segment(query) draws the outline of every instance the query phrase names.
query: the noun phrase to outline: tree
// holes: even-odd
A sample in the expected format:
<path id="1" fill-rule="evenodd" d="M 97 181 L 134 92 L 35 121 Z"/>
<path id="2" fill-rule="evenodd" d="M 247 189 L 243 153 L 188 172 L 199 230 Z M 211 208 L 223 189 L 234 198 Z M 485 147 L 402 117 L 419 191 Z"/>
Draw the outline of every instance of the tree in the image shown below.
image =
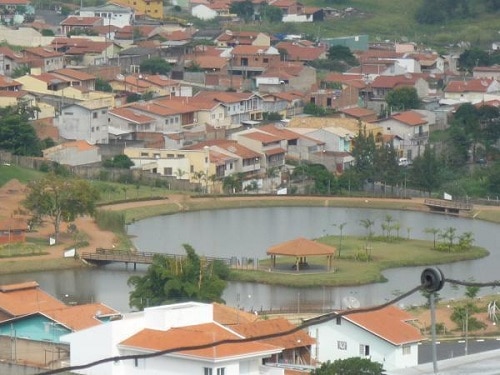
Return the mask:
<path id="1" fill-rule="evenodd" d="M 440 186 L 442 181 L 442 176 L 441 172 L 442 170 L 441 165 L 434 152 L 428 145 L 424 151 L 422 156 L 419 156 L 413 160 L 413 165 L 410 171 L 410 178 L 414 186 L 425 191 L 430 195 L 432 191 Z"/>
<path id="2" fill-rule="evenodd" d="M 134 167 L 134 162 L 126 155 L 122 154 L 114 156 L 112 159 L 108 159 L 103 162 L 103 166 L 107 168 L 113 168 L 130 169 L 133 165 Z"/>
<path id="3" fill-rule="evenodd" d="M 33 115 L 32 107 L 28 108 L 21 105 L 16 106 L 11 106 L 3 108 L 0 108 L 0 148 L 11 152 L 16 155 L 37 156 L 41 156 L 41 147 L 40 142 L 33 127 L 29 122 L 29 118 Z"/>
<path id="4" fill-rule="evenodd" d="M 220 260 L 209 261 L 199 257 L 190 245 L 184 243 L 183 247 L 186 253 L 186 257 L 169 257 L 162 255 L 156 255 L 144 276 L 133 276 L 129 278 L 128 285 L 133 287 L 129 299 L 130 306 L 141 310 L 149 306 L 154 306 L 186 300 L 205 302 L 223 302 L 222 296 L 229 273 L 229 268 Z"/>
<path id="5" fill-rule="evenodd" d="M 18 78 L 30 73 L 30 69 L 29 65 L 25 64 L 21 64 L 23 65 L 19 65 L 15 68 L 14 69 L 12 74 L 12 78 Z"/>
<path id="6" fill-rule="evenodd" d="M 33 213 L 36 218 L 41 219 L 46 216 L 51 220 L 54 227 L 55 238 L 57 242 L 60 231 L 60 226 L 62 222 L 71 222 L 78 216 L 88 214 L 93 215 L 95 211 L 95 205 L 99 197 L 98 190 L 83 179 L 63 178 L 51 173 L 44 178 L 32 181 L 28 184 L 28 193 L 23 205 Z"/>
<path id="7" fill-rule="evenodd" d="M 359 123 L 358 133 L 354 140 L 354 146 L 352 154 L 355 160 L 354 169 L 359 177 L 364 181 L 373 179 L 375 172 L 374 166 L 376 149 L 375 140 L 372 133 L 367 133 L 366 128 Z"/>
<path id="8" fill-rule="evenodd" d="M 435 251 L 436 247 L 436 238 L 439 233 L 440 233 L 440 229 L 436 228 L 426 228 L 424 229 L 425 233 L 428 233 L 433 235 L 433 248 Z"/>
<path id="9" fill-rule="evenodd" d="M 278 23 L 282 21 L 283 16 L 283 12 L 281 8 L 263 3 L 260 8 L 260 13 L 262 20 L 268 21 L 270 23 Z"/>
<path id="10" fill-rule="evenodd" d="M 306 103 L 303 109 L 304 114 L 308 114 L 317 117 L 323 117 L 327 115 L 327 111 L 324 108 L 313 103 Z"/>
<path id="11" fill-rule="evenodd" d="M 243 0 L 245 1 L 236 1 L 231 3 L 230 8 L 230 12 L 237 15 L 238 17 L 243 19 L 245 23 L 249 22 L 253 18 L 254 14 L 254 9 L 252 1 L 248 0 Z"/>
<path id="12" fill-rule="evenodd" d="M 335 45 L 330 47 L 328 51 L 327 56 L 328 60 L 333 61 L 341 62 L 346 65 L 350 67 L 359 65 L 358 61 L 349 48 L 350 47 L 339 45 Z"/>
<path id="13" fill-rule="evenodd" d="M 140 65 L 140 72 L 142 73 L 157 74 L 166 75 L 170 72 L 171 68 L 170 64 L 164 59 L 160 57 L 154 57 L 143 61 Z"/>
<path id="14" fill-rule="evenodd" d="M 113 91 L 111 86 L 108 81 L 103 80 L 105 79 L 97 78 L 96 81 L 95 85 L 95 89 L 96 91 L 111 92 Z"/>
<path id="15" fill-rule="evenodd" d="M 335 360 L 334 362 L 328 361 L 324 363 L 318 368 L 312 371 L 310 375 L 358 375 L 362 374 L 367 375 L 381 375 L 385 373 L 382 364 L 377 362 L 373 362 L 369 359 L 356 357 L 351 357 L 351 358 Z"/>
<path id="16" fill-rule="evenodd" d="M 404 86 L 392 90 L 386 95 L 385 100 L 392 112 L 394 110 L 401 111 L 413 109 L 417 109 L 421 107 L 421 101 L 418 96 L 417 90 L 413 87 Z"/>
<path id="17" fill-rule="evenodd" d="M 459 56 L 458 60 L 458 64 L 460 69 L 465 71 L 472 72 L 472 69 L 477 66 L 489 66 L 492 64 L 490 56 L 487 51 L 482 50 L 478 48 L 471 49 L 467 49 Z"/>

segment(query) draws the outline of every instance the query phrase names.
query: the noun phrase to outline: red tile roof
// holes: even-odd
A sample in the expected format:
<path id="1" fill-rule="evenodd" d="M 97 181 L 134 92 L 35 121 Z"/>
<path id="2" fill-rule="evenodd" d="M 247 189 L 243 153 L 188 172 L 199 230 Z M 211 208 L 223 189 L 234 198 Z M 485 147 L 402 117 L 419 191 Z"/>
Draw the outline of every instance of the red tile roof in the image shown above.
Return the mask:
<path id="1" fill-rule="evenodd" d="M 154 118 L 148 116 L 143 114 L 138 113 L 129 108 L 121 107 L 112 109 L 107 113 L 126 120 L 133 123 L 140 124 L 147 124 L 153 122 Z"/>
<path id="2" fill-rule="evenodd" d="M 219 102 L 226 103 L 236 103 L 241 101 L 248 100 L 255 94 L 251 93 L 238 93 L 234 92 L 214 91 L 200 91 L 193 99 L 201 98 L 215 100 Z"/>
<path id="3" fill-rule="evenodd" d="M 0 76 L 0 88 L 6 88 L 13 87 L 22 86 L 22 84 L 12 79 L 12 78 L 1 75 Z"/>
<path id="4" fill-rule="evenodd" d="M 121 347 L 129 347 L 149 351 L 160 351 L 178 348 L 199 345 L 208 345 L 216 342 L 222 340 L 232 339 L 236 340 L 242 338 L 227 329 L 215 323 L 208 323 L 196 325 L 176 328 L 172 328 L 166 331 L 149 329 L 145 329 L 132 336 L 120 343 Z M 280 352 L 281 348 L 268 344 L 256 341 L 240 342 L 232 344 L 225 344 L 212 346 L 202 349 L 176 351 L 176 355 L 182 355 L 194 358 L 209 360 L 218 360 L 235 356 L 256 355 L 268 355 L 274 353 Z"/>
<path id="5" fill-rule="evenodd" d="M 337 248 L 330 246 L 301 237 L 293 240 L 287 241 L 269 248 L 266 253 L 271 254 L 289 256 L 308 256 L 331 255 L 335 254 Z"/>
<path id="6" fill-rule="evenodd" d="M 83 71 L 79 70 L 65 68 L 63 69 L 59 69 L 52 72 L 53 73 L 63 75 L 63 76 L 82 81 L 90 80 L 94 80 L 97 78 L 96 77 Z"/>
<path id="7" fill-rule="evenodd" d="M 297 327 L 288 320 L 283 318 L 277 318 L 235 325 L 232 329 L 246 338 L 261 336 L 288 331 Z M 290 334 L 273 338 L 262 340 L 260 341 L 286 349 L 298 348 L 311 345 L 315 343 L 315 339 L 309 336 L 306 331 L 300 330 Z"/>
<path id="8" fill-rule="evenodd" d="M 384 309 L 362 313 L 357 313 L 346 315 L 343 318 L 363 328 L 394 345 L 399 345 L 417 342 L 425 339 L 417 328 L 408 323 L 414 318 L 408 313 L 394 306 L 389 306 Z"/>
<path id="9" fill-rule="evenodd" d="M 306 46 L 302 46 L 296 43 L 292 42 L 281 42 L 274 46 L 278 49 L 284 49 L 287 53 L 287 59 L 293 60 L 306 61 L 313 61 L 319 58 L 323 54 L 325 53 L 325 49 L 321 47 Z"/>
<path id="10" fill-rule="evenodd" d="M 65 56 L 62 53 L 55 51 L 51 48 L 43 47 L 31 47 L 33 48 L 28 48 L 24 50 L 27 53 L 44 58 L 48 58 L 59 57 Z"/>
<path id="11" fill-rule="evenodd" d="M 198 56 L 192 59 L 200 68 L 205 69 L 221 69 L 228 64 L 228 63 L 227 59 L 220 57 L 215 56 L 211 56 L 201 55 L 203 56 Z"/>
<path id="12" fill-rule="evenodd" d="M 64 308 L 66 305 L 62 302 L 51 296 L 39 288 L 39 283 L 32 281 L 34 282 L 28 282 L 16 284 L 4 285 L 0 285 L 0 310 L 1 310 L 14 317 L 37 312 L 42 312 L 59 308 Z"/>
<path id="13" fill-rule="evenodd" d="M 390 117 L 396 120 L 410 126 L 417 126 L 427 124 L 427 122 L 419 113 L 412 111 L 406 111 L 394 115 Z"/>
<path id="14" fill-rule="evenodd" d="M 444 91 L 452 93 L 452 92 L 456 93 L 473 92 L 486 92 L 493 81 L 493 79 L 482 78 L 484 79 L 477 79 L 466 81 L 453 81 L 449 82 Z"/>
<path id="15" fill-rule="evenodd" d="M 340 110 L 340 112 L 344 113 L 352 117 L 356 117 L 356 118 L 369 116 L 376 115 L 377 115 L 377 112 L 373 110 L 366 108 L 355 107 L 351 108 L 348 108 Z"/>
<path id="16" fill-rule="evenodd" d="M 259 315 L 249 313 L 229 306 L 217 303 L 212 303 L 213 307 L 213 316 L 214 321 L 225 326 L 231 326 L 239 324 L 251 323 L 256 321 L 259 319 Z"/>
<path id="17" fill-rule="evenodd" d="M 99 17 L 86 17 L 74 16 L 70 16 L 63 20 L 60 24 L 60 25 L 65 26 L 92 26 L 100 24 L 102 25 L 103 21 L 103 19 Z"/>
<path id="18" fill-rule="evenodd" d="M 239 144 L 235 141 L 231 140 L 226 140 L 222 139 L 220 140 L 214 140 L 204 141 L 191 146 L 184 148 L 190 150 L 202 150 L 206 146 L 214 146 L 223 149 L 244 159 L 258 158 L 262 155 L 246 147 Z"/>
<path id="19" fill-rule="evenodd" d="M 241 134 L 242 137 L 250 138 L 251 139 L 262 142 L 263 144 L 276 143 L 280 142 L 282 140 L 281 139 L 271 134 L 265 132 L 257 131 L 259 130 L 254 130 L 254 131 Z"/>
<path id="20" fill-rule="evenodd" d="M 415 75 L 411 74 L 404 74 L 406 75 L 386 76 L 379 76 L 375 78 L 371 85 L 374 88 L 388 88 L 392 89 L 399 86 L 414 86 L 419 77 Z"/>
<path id="21" fill-rule="evenodd" d="M 264 131 L 284 140 L 295 140 L 301 137 L 300 136 L 295 132 L 289 130 L 282 126 L 277 126 L 273 124 L 270 124 L 259 127 L 259 131 Z"/>
<path id="22" fill-rule="evenodd" d="M 94 303 L 90 304 L 71 306 L 45 311 L 43 314 L 63 324 L 68 328 L 74 331 L 76 331 L 102 324 L 102 322 L 99 317 L 115 315 L 119 314 L 117 311 L 101 303 Z"/>

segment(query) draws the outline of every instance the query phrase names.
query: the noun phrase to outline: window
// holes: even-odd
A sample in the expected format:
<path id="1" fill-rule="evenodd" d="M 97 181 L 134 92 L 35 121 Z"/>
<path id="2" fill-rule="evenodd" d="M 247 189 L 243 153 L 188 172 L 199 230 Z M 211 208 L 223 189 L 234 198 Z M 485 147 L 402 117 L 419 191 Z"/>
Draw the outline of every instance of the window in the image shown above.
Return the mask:
<path id="1" fill-rule="evenodd" d="M 191 165 L 190 168 L 190 173 L 194 173 L 194 166 Z"/>
<path id="2" fill-rule="evenodd" d="M 263 63 L 268 63 L 269 61 L 269 59 L 267 58 L 263 58 Z"/>
<path id="3" fill-rule="evenodd" d="M 337 346 L 338 350 L 347 350 L 347 342 L 345 341 L 337 341 Z"/>
<path id="4" fill-rule="evenodd" d="M 106 110 L 102 110 L 101 112 L 102 114 L 106 114 Z"/>
<path id="5" fill-rule="evenodd" d="M 213 375 L 213 371 L 212 368 L 206 368 L 205 366 L 204 371 L 204 375 Z"/>
<path id="6" fill-rule="evenodd" d="M 217 368 L 217 375 L 225 375 L 225 368 Z"/>
<path id="7" fill-rule="evenodd" d="M 92 115 L 92 116 L 95 120 L 98 116 L 98 113 L 97 112 L 93 112 Z"/>
<path id="8" fill-rule="evenodd" d="M 164 175 L 168 176 L 172 176 L 173 175 L 173 171 L 171 167 L 165 167 L 164 170 Z M 210 373 L 211 375 L 211 372 Z"/>
<path id="9" fill-rule="evenodd" d="M 369 356 L 370 354 L 370 349 L 369 345 L 360 344 L 359 347 L 359 352 L 360 356 Z"/>
<path id="10" fill-rule="evenodd" d="M 336 323 L 337 325 L 341 325 L 341 320 L 343 319 L 339 316 L 337 316 L 336 319 Z"/>
<path id="11" fill-rule="evenodd" d="M 148 157 L 149 156 L 148 152 L 141 152 L 141 157 Z"/>
<path id="12" fill-rule="evenodd" d="M 410 355 L 411 353 L 411 345 L 407 344 L 404 344 L 402 347 L 402 354 L 405 355 Z"/>
<path id="13" fill-rule="evenodd" d="M 91 132 L 94 132 L 95 131 L 94 127 L 91 127 Z"/>

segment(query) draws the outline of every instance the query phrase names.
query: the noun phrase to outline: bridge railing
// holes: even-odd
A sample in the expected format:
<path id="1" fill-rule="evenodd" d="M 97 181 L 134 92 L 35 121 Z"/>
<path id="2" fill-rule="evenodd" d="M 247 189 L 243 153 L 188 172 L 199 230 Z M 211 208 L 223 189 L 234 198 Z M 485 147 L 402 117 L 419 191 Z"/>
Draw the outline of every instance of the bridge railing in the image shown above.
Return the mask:
<path id="1" fill-rule="evenodd" d="M 472 205 L 468 203 L 452 201 L 440 200 L 429 199 L 425 199 L 424 204 L 431 206 L 438 207 L 456 209 L 466 210 L 470 210 L 472 209 Z"/>

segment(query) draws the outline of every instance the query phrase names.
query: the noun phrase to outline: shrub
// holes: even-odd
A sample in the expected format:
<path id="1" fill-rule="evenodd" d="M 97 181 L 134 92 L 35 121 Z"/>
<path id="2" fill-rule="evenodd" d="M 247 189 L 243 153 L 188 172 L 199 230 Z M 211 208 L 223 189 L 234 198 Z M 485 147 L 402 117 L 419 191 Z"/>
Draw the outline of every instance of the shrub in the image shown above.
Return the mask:
<path id="1" fill-rule="evenodd" d="M 111 231 L 117 233 L 125 233 L 125 217 L 124 213 L 120 212 L 103 210 L 97 210 L 95 214 L 95 219 L 97 224 L 100 229 L 105 230 Z"/>

